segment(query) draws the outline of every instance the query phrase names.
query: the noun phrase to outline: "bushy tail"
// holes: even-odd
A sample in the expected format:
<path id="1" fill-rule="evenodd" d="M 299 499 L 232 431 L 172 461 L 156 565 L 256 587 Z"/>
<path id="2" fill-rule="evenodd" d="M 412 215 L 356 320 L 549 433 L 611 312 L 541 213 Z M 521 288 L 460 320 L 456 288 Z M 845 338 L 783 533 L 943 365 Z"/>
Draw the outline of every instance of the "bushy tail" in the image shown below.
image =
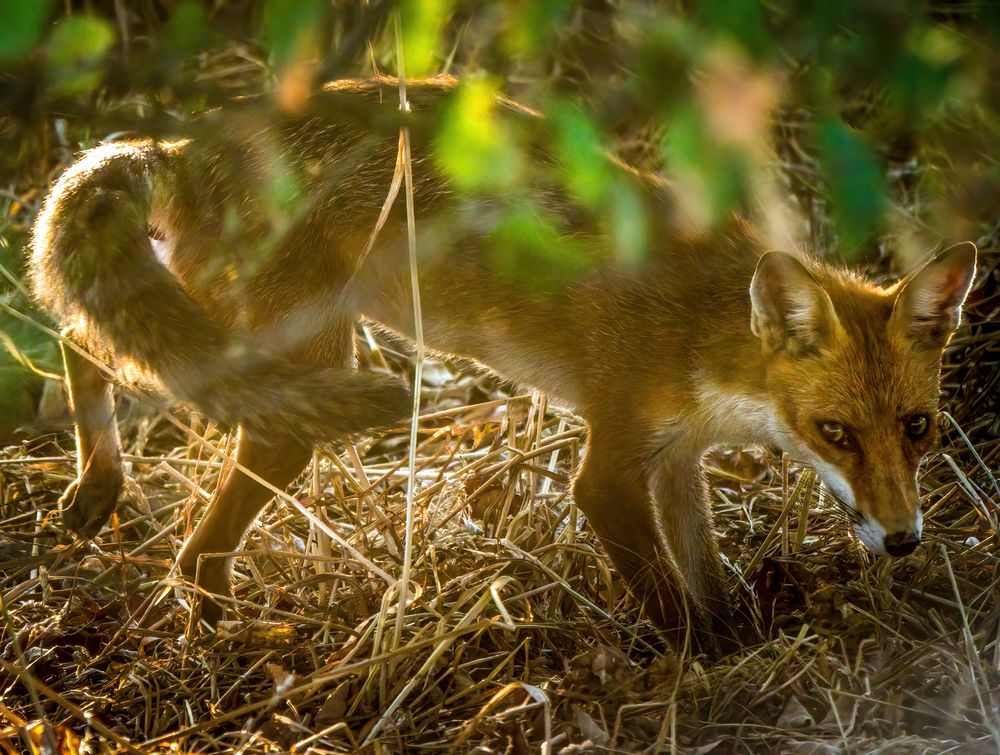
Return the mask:
<path id="1" fill-rule="evenodd" d="M 317 368 L 293 364 L 261 352 L 211 318 L 155 256 L 146 227 L 155 180 L 164 170 L 165 155 L 155 144 L 117 144 L 93 149 L 63 175 L 46 200 L 35 227 L 33 243 L 33 279 L 37 296 L 62 319 L 79 318 L 116 352 L 154 373 L 175 397 L 229 426 L 239 422 L 265 435 L 283 431 L 310 438 L 328 438 L 396 422 L 408 414 L 409 392 L 392 377 L 344 368 Z"/>

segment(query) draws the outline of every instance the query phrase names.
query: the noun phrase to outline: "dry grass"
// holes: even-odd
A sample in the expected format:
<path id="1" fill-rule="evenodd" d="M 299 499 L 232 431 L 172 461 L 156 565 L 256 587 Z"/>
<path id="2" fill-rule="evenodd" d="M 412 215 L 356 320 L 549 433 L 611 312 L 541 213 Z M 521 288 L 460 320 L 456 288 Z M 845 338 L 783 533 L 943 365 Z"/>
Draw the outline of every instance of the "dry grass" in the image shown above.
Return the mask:
<path id="1" fill-rule="evenodd" d="M 0 456 L 0 748 L 12 753 L 47 742 L 64 752 L 89 751 L 216 752 L 349 752 L 371 741 L 371 751 L 592 752 L 996 752 L 1000 747 L 1000 581 L 997 530 L 1000 507 L 999 330 L 1000 243 L 994 234 L 983 247 L 984 270 L 945 379 L 952 411 L 971 443 L 949 424 L 942 449 L 924 467 L 925 544 L 904 560 L 875 559 L 863 550 L 808 472 L 788 460 L 765 458 L 766 478 L 752 483 L 710 469 L 711 494 L 733 594 L 759 608 L 761 619 L 742 651 L 712 664 L 670 651 L 640 616 L 569 496 L 569 481 L 586 439 L 583 425 L 536 395 L 510 397 L 493 381 L 445 364 L 427 367 L 420 434 L 411 598 L 397 639 L 394 582 L 401 572 L 408 428 L 363 443 L 322 449 L 290 492 L 310 517 L 273 502 L 252 529 L 237 563 L 232 621 L 214 633 L 191 622 L 195 591 L 170 568 L 215 487 L 224 463 L 195 436 L 226 455 L 231 443 L 218 429 L 184 417 L 185 432 L 148 411 L 135 411 L 122 422 L 132 481 L 112 527 L 90 542 L 71 541 L 60 524 L 56 500 L 75 472 L 67 431 L 4 450 Z"/>
<path id="2" fill-rule="evenodd" d="M 858 752 L 995 752 L 1000 746 L 1000 578 L 997 567 L 999 442 L 960 403 L 952 409 L 976 442 L 974 452 L 954 428 L 924 470 L 926 544 L 905 560 L 874 559 L 862 550 L 806 470 L 772 457 L 764 482 L 737 482 L 725 473 L 709 473 L 719 532 L 735 592 L 760 606 L 762 637 L 714 665 L 672 653 L 639 616 L 568 495 L 570 475 L 586 437 L 579 420 L 549 407 L 541 395 L 507 397 L 492 382 L 440 364 L 428 367 L 417 467 L 419 483 L 411 596 L 398 645 L 393 636 L 396 602 L 392 585 L 401 568 L 408 429 L 360 444 L 323 449 L 291 491 L 310 516 L 273 503 L 254 527 L 238 560 L 233 621 L 214 634 L 191 623 L 193 589 L 169 569 L 222 471 L 220 459 L 158 417 L 132 417 L 124 423 L 133 482 L 112 528 L 91 542 L 70 542 L 60 527 L 56 499 L 73 474 L 69 435 L 6 450 L 0 463 L 0 564 L 4 612 L 0 741 L 17 753 L 25 726 L 41 741 L 47 722 L 59 736 L 79 735 L 93 750 L 345 752 L 373 740 L 375 749 L 501 752 L 708 751 Z M 977 324 L 957 341 L 955 352 L 976 358 L 950 367 L 948 382 L 968 396 L 994 388 L 999 340 L 989 321 L 1000 302 L 984 275 L 970 317 Z M 186 425 L 224 453 L 230 446 L 216 428 Z"/>

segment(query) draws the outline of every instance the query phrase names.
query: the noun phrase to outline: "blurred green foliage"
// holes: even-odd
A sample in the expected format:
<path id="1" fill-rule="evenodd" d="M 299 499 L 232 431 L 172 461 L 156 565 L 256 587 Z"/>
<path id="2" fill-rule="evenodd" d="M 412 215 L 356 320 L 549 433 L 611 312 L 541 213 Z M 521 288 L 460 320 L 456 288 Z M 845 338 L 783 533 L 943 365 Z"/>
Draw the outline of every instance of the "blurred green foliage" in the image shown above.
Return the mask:
<path id="1" fill-rule="evenodd" d="M 648 239 L 648 221 L 636 190 L 609 161 L 606 141 L 594 120 L 577 105 L 563 101 L 556 104 L 547 114 L 552 124 L 554 151 L 558 159 L 559 174 L 569 194 L 580 203 L 599 215 L 606 214 L 616 252 L 625 264 L 637 263 L 646 255 Z M 570 260 L 568 265 L 574 265 L 575 260 Z"/>
<path id="2" fill-rule="evenodd" d="M 494 83 L 483 77 L 474 77 L 462 83 L 441 124 L 440 132 L 435 143 L 437 163 L 444 172 L 450 175 L 459 189 L 469 192 L 510 189 L 521 177 L 523 168 L 522 152 L 508 126 L 500 116 L 497 100 L 498 88 Z"/>
<path id="3" fill-rule="evenodd" d="M 43 379 L 30 368 L 55 373 L 61 372 L 61 358 L 57 344 L 46 334 L 28 323 L 0 311 L 0 441 L 11 436 L 18 428 L 34 420 L 41 400 Z M 6 273 L 15 275 L 23 270 L 24 260 L 23 249 L 28 239 L 24 231 L 0 220 L 0 266 Z M 27 309 L 27 298 L 5 277 L 0 277 L 0 302 L 19 310 Z M 0 202 L 0 209 L 10 209 L 5 202 Z"/>
<path id="4" fill-rule="evenodd" d="M 491 255 L 491 261 L 500 274 L 512 279 L 530 281 L 532 286 L 539 291 L 554 290 L 560 281 L 585 269 L 587 265 L 587 254 L 574 237 L 560 228 L 550 216 L 530 203 L 514 202 L 509 205 L 493 229 L 491 244 L 486 252 Z"/>
<path id="5" fill-rule="evenodd" d="M 271 62 L 278 67 L 286 65 L 299 54 L 307 51 L 326 10 L 324 0 L 297 0 L 293 2 L 286 0 L 268 0 L 263 7 L 262 40 L 271 52 Z"/>
<path id="6" fill-rule="evenodd" d="M 0 18 L 3 22 L 0 26 L 0 62 L 6 63 L 30 52 L 41 35 L 48 16 L 51 3 L 40 0 L 26 3 L 21 0 L 0 0 Z"/>
<path id="7" fill-rule="evenodd" d="M 608 214 L 609 227 L 623 226 L 633 204 L 603 157 L 645 135 L 644 167 L 660 169 L 699 196 L 710 224 L 747 205 L 762 156 L 721 134 L 698 83 L 720 61 L 747 80 L 730 82 L 736 97 L 752 76 L 766 76 L 776 96 L 762 108 L 780 159 L 788 143 L 812 158 L 810 179 L 820 199 L 832 209 L 824 240 L 852 258 L 882 234 L 891 163 L 950 152 L 948 140 L 977 137 L 957 150 L 978 169 L 996 173 L 990 158 L 997 135 L 998 12 L 996 3 L 857 0 L 830 3 L 817 0 L 724 0 L 713 3 L 549 0 L 474 3 L 440 0 L 369 2 L 334 0 L 160 0 L 121 4 L 106 0 L 82 5 L 0 1 L 0 65 L 4 70 L 6 166 L 20 172 L 33 166 L 25 152 L 57 115 L 73 126 L 89 125 L 98 135 L 112 131 L 168 132 L 185 116 L 225 102 L 231 95 L 280 88 L 283 76 L 304 60 L 313 79 L 395 70 L 397 16 L 410 76 L 448 72 L 481 77 L 465 86 L 444 128 L 437 160 L 466 191 L 508 187 L 524 177 L 523 148 L 491 111 L 494 92 L 508 92 L 551 115 L 560 178 L 579 203 Z M 794 120 L 795 134 L 779 131 Z"/>
<path id="8" fill-rule="evenodd" d="M 802 236 L 825 253 L 877 265 L 913 231 L 926 243 L 987 235 L 996 228 L 1000 194 L 1000 86 L 1000 3 L 983 0 L 724 0 L 715 2 L 616 0 L 138 0 L 126 4 L 112 0 L 0 0 L 0 168 L 8 194 L 2 228 L 6 265 L 20 270 L 25 235 L 46 186 L 77 149 L 112 134 L 174 135 L 191 116 L 245 94 L 272 93 L 285 107 L 325 79 L 398 71 L 396 29 L 400 29 L 408 76 L 454 73 L 463 81 L 438 133 L 432 160 L 473 203 L 482 194 L 502 195 L 505 214 L 495 220 L 493 259 L 507 274 L 550 280 L 585 270 L 592 254 L 519 188 L 528 184 L 567 194 L 607 236 L 624 265 L 641 260 L 651 241 L 650 212 L 621 161 L 659 172 L 673 185 L 680 211 L 694 227 L 709 227 L 778 197 L 800 212 Z M 551 159 L 539 160 L 537 137 L 527 138 L 497 107 L 500 92 L 548 114 L 542 136 Z M 301 194 L 295 177 L 275 177 L 276 204 L 287 209 Z"/>
<path id="9" fill-rule="evenodd" d="M 181 57 L 188 55 L 206 46 L 210 40 L 208 11 L 203 6 L 192 0 L 186 0 L 177 5 L 164 24 L 163 34 L 166 48 Z"/>
<path id="10" fill-rule="evenodd" d="M 452 2 L 448 0 L 406 0 L 402 4 L 400 14 L 401 35 L 404 51 L 405 75 L 410 76 L 421 76 L 434 75 L 439 67 L 438 49 L 441 42 L 444 25 L 452 11 Z"/>
<path id="11" fill-rule="evenodd" d="M 70 96 L 92 92 L 100 82 L 101 66 L 104 57 L 114 42 L 115 34 L 112 27 L 95 16 L 82 14 L 62 19 L 54 28 L 46 46 L 46 54 L 48 66 L 48 84 L 54 92 Z"/>
<path id="12" fill-rule="evenodd" d="M 818 125 L 818 135 L 820 159 L 832 199 L 832 215 L 844 243 L 848 249 L 857 249 L 877 231 L 884 209 L 883 179 L 875 153 L 855 132 L 838 120 L 828 117 L 821 120 Z"/>

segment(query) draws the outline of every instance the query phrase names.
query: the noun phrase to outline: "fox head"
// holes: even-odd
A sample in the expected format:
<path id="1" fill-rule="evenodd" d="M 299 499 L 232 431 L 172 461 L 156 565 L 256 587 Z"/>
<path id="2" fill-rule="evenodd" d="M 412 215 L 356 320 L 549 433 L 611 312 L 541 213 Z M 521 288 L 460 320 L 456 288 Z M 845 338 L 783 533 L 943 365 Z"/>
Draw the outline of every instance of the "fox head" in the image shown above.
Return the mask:
<path id="1" fill-rule="evenodd" d="M 918 465 L 936 442 L 941 363 L 944 349 L 961 320 L 961 309 L 975 276 L 976 248 L 969 242 L 941 252 L 913 274 L 892 287 L 882 288 L 835 269 L 801 262 L 797 257 L 781 252 L 767 252 L 760 259 L 750 287 L 753 332 L 761 341 L 766 363 L 766 381 L 775 406 L 775 435 L 786 452 L 812 466 L 850 514 L 857 537 L 873 552 L 901 556 L 912 552 L 921 540 L 922 518 L 916 481 Z"/>

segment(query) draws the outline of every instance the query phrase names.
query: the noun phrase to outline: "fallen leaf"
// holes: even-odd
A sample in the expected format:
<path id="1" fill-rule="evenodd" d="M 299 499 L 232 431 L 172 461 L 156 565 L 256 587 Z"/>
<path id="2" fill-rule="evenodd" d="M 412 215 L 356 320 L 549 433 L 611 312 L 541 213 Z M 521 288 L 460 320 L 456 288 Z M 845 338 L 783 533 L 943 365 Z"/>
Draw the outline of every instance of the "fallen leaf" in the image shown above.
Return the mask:
<path id="1" fill-rule="evenodd" d="M 39 722 L 26 729 L 30 741 L 33 755 L 42 755 L 42 753 L 54 755 L 80 755 L 82 746 L 81 739 L 76 733 L 62 724 L 53 726 L 43 722 Z M 50 747 L 54 744 L 55 748 L 54 753 Z"/>

